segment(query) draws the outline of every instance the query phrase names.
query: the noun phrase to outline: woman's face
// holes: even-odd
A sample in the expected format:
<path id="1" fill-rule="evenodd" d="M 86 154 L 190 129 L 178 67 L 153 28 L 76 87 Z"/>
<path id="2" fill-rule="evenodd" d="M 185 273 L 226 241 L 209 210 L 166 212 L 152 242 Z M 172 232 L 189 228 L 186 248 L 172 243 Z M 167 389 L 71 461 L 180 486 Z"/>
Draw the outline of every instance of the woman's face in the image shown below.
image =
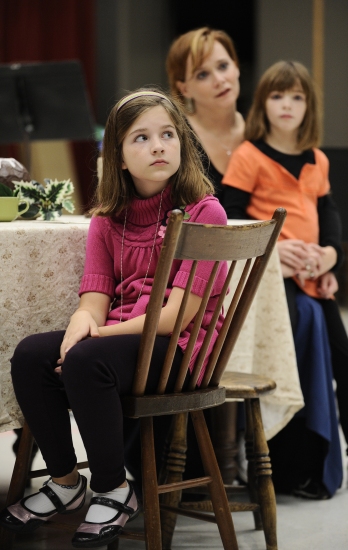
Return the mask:
<path id="1" fill-rule="evenodd" d="M 220 42 L 215 41 L 211 54 L 205 58 L 201 66 L 192 74 L 192 61 L 190 55 L 187 61 L 186 69 L 185 82 L 177 82 L 177 86 L 183 96 L 194 100 L 196 108 L 203 107 L 212 110 L 234 106 L 239 95 L 240 88 L 239 81 L 240 71 L 224 47 Z"/>

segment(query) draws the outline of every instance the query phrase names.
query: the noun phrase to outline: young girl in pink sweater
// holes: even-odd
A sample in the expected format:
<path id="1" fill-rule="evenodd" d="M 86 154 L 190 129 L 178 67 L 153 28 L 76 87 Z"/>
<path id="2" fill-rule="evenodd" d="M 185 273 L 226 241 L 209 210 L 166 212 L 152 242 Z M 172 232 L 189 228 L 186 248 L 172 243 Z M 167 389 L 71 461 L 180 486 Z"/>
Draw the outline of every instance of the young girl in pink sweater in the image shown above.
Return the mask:
<path id="1" fill-rule="evenodd" d="M 16 396 L 52 477 L 39 492 L 4 510 L 0 516 L 1 526 L 20 532 L 31 532 L 57 513 L 72 513 L 83 505 L 86 492 L 86 478 L 78 474 L 71 436 L 68 406 L 72 409 L 86 449 L 90 467 L 93 498 L 85 520 L 76 531 L 72 541 L 73 546 L 83 548 L 104 546 L 116 539 L 122 526 L 140 511 L 132 485 L 125 478 L 123 443 L 123 420 L 120 396 L 130 393 L 145 315 L 169 212 L 177 206 L 185 210 L 185 219 L 201 223 L 226 224 L 226 213 L 212 194 L 214 188 L 204 175 L 184 117 L 175 102 L 158 91 L 147 89 L 137 91 L 122 98 L 112 110 L 105 129 L 103 175 L 99 185 L 87 242 L 85 269 L 80 288 L 80 303 L 66 330 L 29 336 L 19 344 L 12 359 L 12 375 Z M 165 355 L 187 281 L 191 261 L 174 261 L 160 319 L 147 390 L 154 393 L 160 368 Z M 169 386 L 170 392 L 211 270 L 211 262 L 199 262 L 187 307 Z M 191 364 L 199 350 L 201 338 L 211 319 L 212 306 L 221 290 L 227 272 L 224 265 L 217 276 Z M 222 322 L 217 322 L 216 337 Z"/>

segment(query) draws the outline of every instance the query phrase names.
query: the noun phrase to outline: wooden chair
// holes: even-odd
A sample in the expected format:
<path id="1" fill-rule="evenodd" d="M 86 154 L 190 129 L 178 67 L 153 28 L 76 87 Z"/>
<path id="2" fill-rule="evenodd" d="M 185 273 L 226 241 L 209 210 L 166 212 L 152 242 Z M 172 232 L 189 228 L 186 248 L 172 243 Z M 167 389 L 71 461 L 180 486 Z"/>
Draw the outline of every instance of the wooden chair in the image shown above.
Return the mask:
<path id="1" fill-rule="evenodd" d="M 264 433 L 259 398 L 274 391 L 276 387 L 275 382 L 262 376 L 236 372 L 224 372 L 221 378 L 220 385 L 225 387 L 226 399 L 245 401 L 246 417 L 245 442 L 246 456 L 248 467 L 248 483 L 246 487 L 233 485 L 229 482 L 223 484 L 229 498 L 248 491 L 250 501 L 241 500 L 237 501 L 229 500 L 229 508 L 231 512 L 252 512 L 254 516 L 255 529 L 264 531 L 267 550 L 277 550 L 276 515 L 276 505 L 272 480 L 271 462 L 267 442 Z M 187 450 L 187 414 L 183 413 L 175 418 L 169 438 L 165 454 L 162 478 L 171 483 L 181 481 L 185 468 L 185 454 Z M 162 515 L 162 530 L 163 550 L 170 550 L 175 525 L 177 512 L 190 517 L 196 517 L 196 512 L 209 513 L 213 512 L 212 501 L 207 499 L 192 501 L 187 500 L 180 502 L 180 493 L 173 493 L 167 501 L 165 509 L 169 512 Z M 213 422 L 220 422 L 218 429 L 225 433 L 230 431 L 227 422 L 236 422 L 235 402 L 226 402 L 215 410 L 218 414 L 213 416 Z M 207 496 L 206 488 L 194 488 L 193 493 L 201 493 L 202 497 Z M 231 473 L 231 468 L 226 468 L 229 478 Z M 180 505 L 179 511 L 174 509 Z M 231 453 L 227 458 L 231 459 Z"/>
<path id="2" fill-rule="evenodd" d="M 219 386 L 220 380 L 280 231 L 286 215 L 285 209 L 278 209 L 271 220 L 238 226 L 218 226 L 189 223 L 183 223 L 183 215 L 178 209 L 171 213 L 158 263 L 142 336 L 132 394 L 123 399 L 124 415 L 133 418 L 140 418 L 141 433 L 143 485 L 144 535 L 125 530 L 121 536 L 145 541 L 147 550 L 161 550 L 162 544 L 159 495 L 165 495 L 173 491 L 177 494 L 183 489 L 207 485 L 215 516 L 196 513 L 194 517 L 217 523 L 223 545 L 226 550 L 237 550 L 238 546 L 226 494 L 202 410 L 219 405 L 225 401 L 225 388 Z M 192 418 L 205 471 L 205 477 L 174 483 L 158 483 L 153 440 L 153 416 L 170 414 L 179 415 L 188 411 Z M 192 268 L 159 380 L 156 395 L 145 395 L 147 377 L 160 314 L 173 258 L 180 260 L 193 260 Z M 190 339 L 184 355 L 173 393 L 166 395 L 165 390 L 177 344 L 187 301 L 197 265 L 198 260 L 212 260 L 212 271 L 200 307 L 195 319 Z M 202 345 L 186 390 L 182 391 L 191 355 L 220 263 L 226 259 L 232 262 L 204 341 Z M 201 386 L 197 389 L 196 384 L 236 263 L 241 260 L 245 261 L 245 266 L 206 369 Z M 29 430 L 25 425 L 7 499 L 8 506 L 22 497 L 28 470 L 31 443 Z M 10 550 L 12 543 L 12 538 L 3 532 L 1 542 L 1 550 Z M 164 502 L 160 506 L 169 513 L 173 513 L 173 509 Z M 45 475 L 45 471 L 31 473 L 30 477 Z M 118 548 L 118 540 L 108 548 Z M 274 492 L 269 491 L 269 497 L 274 500 Z M 86 467 L 86 463 L 81 463 L 79 467 Z"/>

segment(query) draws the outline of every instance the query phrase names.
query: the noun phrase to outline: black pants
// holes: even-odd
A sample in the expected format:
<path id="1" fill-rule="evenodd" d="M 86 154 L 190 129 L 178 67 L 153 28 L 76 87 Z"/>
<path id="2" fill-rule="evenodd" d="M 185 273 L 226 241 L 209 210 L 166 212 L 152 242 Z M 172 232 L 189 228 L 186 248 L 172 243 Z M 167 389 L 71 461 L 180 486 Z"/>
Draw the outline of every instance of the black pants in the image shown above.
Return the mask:
<path id="1" fill-rule="evenodd" d="M 54 372 L 60 353 L 60 347 L 65 331 L 60 331 L 28 336 L 17 346 L 12 359 L 12 376 L 16 397 L 46 463 L 50 476 L 61 477 L 72 471 L 77 463 L 72 441 L 68 406 L 72 409 L 86 450 L 91 472 L 91 489 L 97 492 L 108 492 L 124 482 L 125 478 L 123 440 L 123 418 L 120 397 L 130 393 L 132 385 L 140 341 L 140 335 L 113 336 L 93 339 L 89 338 L 78 343 L 67 353 L 61 376 Z M 169 338 L 157 336 L 146 391 L 151 394 L 155 391 L 160 370 L 168 347 Z M 168 385 L 168 390 L 172 390 L 182 357 L 182 352 L 178 347 Z"/>
<path id="2" fill-rule="evenodd" d="M 321 305 L 326 322 L 327 329 L 330 346 L 332 362 L 333 374 L 337 384 L 337 389 L 336 391 L 340 417 L 340 421 L 345 438 L 348 444 L 348 401 L 347 397 L 348 393 L 348 337 L 342 320 L 336 300 L 317 299 L 317 302 Z M 285 287 L 289 310 L 292 328 L 294 335 L 297 325 L 297 318 L 296 295 L 301 290 L 292 279 L 285 279 Z"/>

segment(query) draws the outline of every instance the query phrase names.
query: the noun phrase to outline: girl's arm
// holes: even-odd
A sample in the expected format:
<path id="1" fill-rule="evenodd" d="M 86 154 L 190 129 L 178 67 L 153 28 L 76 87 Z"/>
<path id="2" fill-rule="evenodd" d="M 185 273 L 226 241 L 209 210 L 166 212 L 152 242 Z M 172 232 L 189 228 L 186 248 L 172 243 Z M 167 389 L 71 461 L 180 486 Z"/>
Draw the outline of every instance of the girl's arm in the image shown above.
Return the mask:
<path id="1" fill-rule="evenodd" d="M 178 287 L 174 287 L 169 296 L 167 303 L 162 309 L 157 330 L 157 334 L 163 336 L 167 336 L 173 331 L 176 320 L 184 293 L 184 289 Z M 124 322 L 108 326 L 99 326 L 97 336 L 107 336 L 123 334 L 141 334 L 144 328 L 145 314 Z M 182 330 L 185 329 L 197 313 L 201 303 L 202 298 L 200 296 L 190 293 L 183 320 Z"/>
<path id="2" fill-rule="evenodd" d="M 328 299 L 332 297 L 332 295 L 336 293 L 339 287 L 337 280 L 333 272 L 328 272 L 320 277 L 319 277 L 318 281 L 317 290 L 320 296 L 324 299 Z"/>
<path id="3" fill-rule="evenodd" d="M 224 189 L 223 202 L 222 206 L 223 206 L 226 212 L 228 219 L 248 219 L 249 217 L 246 212 L 246 210 L 250 200 L 251 193 L 242 190 L 225 184 Z"/>
<path id="4" fill-rule="evenodd" d="M 340 267 L 343 261 L 343 252 L 341 244 L 342 240 L 342 225 L 340 216 L 335 202 L 331 194 L 327 194 L 318 198 L 318 207 L 319 233 L 319 243 L 322 247 L 331 246 L 337 251 L 337 260 L 336 265 L 333 266 L 335 270 Z"/>

